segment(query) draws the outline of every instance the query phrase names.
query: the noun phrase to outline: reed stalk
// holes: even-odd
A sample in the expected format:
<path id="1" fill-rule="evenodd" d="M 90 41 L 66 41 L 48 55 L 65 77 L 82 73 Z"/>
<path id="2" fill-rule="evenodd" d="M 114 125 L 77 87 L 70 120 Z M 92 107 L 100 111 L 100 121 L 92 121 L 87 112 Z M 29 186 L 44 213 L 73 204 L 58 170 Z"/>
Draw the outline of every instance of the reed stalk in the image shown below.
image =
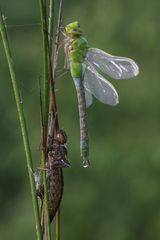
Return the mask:
<path id="1" fill-rule="evenodd" d="M 47 134 L 48 124 L 49 104 L 50 99 L 49 96 L 49 66 L 48 57 L 49 53 L 48 44 L 48 38 L 47 15 L 46 2 L 43 0 L 39 0 L 40 10 L 41 21 L 42 31 L 43 51 L 43 58 L 44 70 L 43 87 L 44 85 L 43 92 L 44 96 L 43 105 L 43 115 L 42 117 L 44 121 L 43 122 L 43 133 L 42 140 L 43 140 L 41 152 L 41 164 L 43 171 L 43 175 L 44 195 L 44 210 L 46 222 L 46 228 L 47 240 L 51 240 L 50 217 L 49 219 L 48 197 L 47 182 L 45 168 L 46 170 L 46 146 Z"/>
<path id="2" fill-rule="evenodd" d="M 51 96 L 55 106 L 56 111 L 57 111 L 56 106 L 56 101 L 54 89 L 55 85 L 56 76 L 56 72 L 58 61 L 58 57 L 60 42 L 60 35 L 61 31 L 60 31 L 62 20 L 62 16 L 63 0 L 59 0 L 59 7 L 57 23 L 56 31 L 55 44 L 54 49 L 54 53 L 53 72 L 51 80 L 51 86 L 53 90 Z M 57 211 L 55 219 L 56 219 L 56 240 L 60 240 L 60 206 L 59 209 Z M 58 119 L 58 115 L 57 117 L 56 128 L 59 128 Z M 51 109 L 51 106 L 50 107 Z"/>
<path id="3" fill-rule="evenodd" d="M 20 124 L 24 147 L 26 158 L 27 163 L 27 167 L 29 178 L 31 192 L 33 205 L 34 213 L 36 228 L 37 240 L 42 240 L 42 233 L 41 228 L 39 211 L 38 202 L 36 194 L 35 181 L 34 182 L 33 167 L 32 159 L 29 141 L 27 128 L 24 114 L 22 102 L 20 98 L 20 95 L 17 82 L 16 76 L 13 59 L 12 56 L 8 38 L 4 20 L 2 13 L 0 8 L 0 31 L 6 56 L 7 61 L 9 69 L 12 85 L 14 95 L 16 103 L 17 111 Z"/>
<path id="4" fill-rule="evenodd" d="M 54 34 L 55 18 L 55 0 L 50 0 L 49 3 L 49 12 L 48 23 L 49 21 L 48 25 L 48 29 L 49 43 L 49 49 L 51 58 L 52 60 L 53 50 L 53 44 Z"/>

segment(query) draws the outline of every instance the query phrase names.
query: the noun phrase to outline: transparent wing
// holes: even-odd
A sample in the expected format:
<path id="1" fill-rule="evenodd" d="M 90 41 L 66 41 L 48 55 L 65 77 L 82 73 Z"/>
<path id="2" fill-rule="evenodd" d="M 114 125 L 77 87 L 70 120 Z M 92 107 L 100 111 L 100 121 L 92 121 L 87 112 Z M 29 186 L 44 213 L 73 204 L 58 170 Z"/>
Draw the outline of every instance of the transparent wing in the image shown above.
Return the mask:
<path id="1" fill-rule="evenodd" d="M 85 97 L 86 103 L 86 107 L 89 107 L 92 103 L 93 102 L 93 98 L 91 92 L 89 91 L 89 87 L 88 86 L 86 87 L 85 85 Z M 87 89 L 87 87 L 88 87 L 88 88 Z"/>
<path id="2" fill-rule="evenodd" d="M 83 66 L 84 68 L 84 86 L 86 90 L 88 89 L 90 93 L 94 95 L 98 100 L 105 104 L 114 105 L 118 104 L 118 95 L 115 89 L 111 83 L 107 81 L 104 77 L 100 75 L 92 65 L 86 59 Z"/>
<path id="3" fill-rule="evenodd" d="M 132 59 L 123 57 L 115 56 L 113 56 L 99 49 L 95 48 L 89 48 L 86 58 L 94 67 L 98 68 L 103 72 L 115 79 L 126 79 L 131 78 L 137 76 L 139 72 L 139 68 L 138 66 Z"/>

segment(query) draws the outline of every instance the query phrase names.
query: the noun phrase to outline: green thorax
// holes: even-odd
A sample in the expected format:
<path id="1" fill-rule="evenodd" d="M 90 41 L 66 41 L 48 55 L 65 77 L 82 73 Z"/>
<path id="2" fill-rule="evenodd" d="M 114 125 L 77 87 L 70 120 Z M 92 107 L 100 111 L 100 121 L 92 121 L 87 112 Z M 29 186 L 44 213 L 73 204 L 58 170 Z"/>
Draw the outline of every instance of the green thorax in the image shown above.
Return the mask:
<path id="1" fill-rule="evenodd" d="M 67 55 L 70 64 L 70 68 L 71 74 L 73 78 L 82 78 L 83 73 L 83 69 L 82 64 L 85 58 L 88 48 L 88 43 L 87 39 L 83 36 L 82 31 L 80 27 L 78 22 L 74 22 L 69 24 L 68 24 L 65 29 L 66 38 L 66 42 L 68 57 Z"/>
<path id="2" fill-rule="evenodd" d="M 69 61 L 73 63 L 75 62 L 80 63 L 82 63 L 83 62 L 87 52 L 88 48 L 88 43 L 85 37 L 81 36 L 77 38 L 74 38 L 70 39 L 69 54 Z"/>

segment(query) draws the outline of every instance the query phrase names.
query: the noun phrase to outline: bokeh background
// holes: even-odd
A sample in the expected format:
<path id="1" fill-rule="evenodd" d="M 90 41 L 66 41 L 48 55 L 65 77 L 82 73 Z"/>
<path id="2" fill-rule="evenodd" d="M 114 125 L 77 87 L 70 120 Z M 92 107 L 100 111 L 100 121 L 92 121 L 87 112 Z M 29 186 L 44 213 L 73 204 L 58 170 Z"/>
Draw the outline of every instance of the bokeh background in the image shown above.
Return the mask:
<path id="1" fill-rule="evenodd" d="M 115 107 L 104 105 L 95 100 L 93 105 L 88 109 L 88 115 L 90 142 L 90 154 L 91 166 L 88 170 L 82 168 L 79 150 L 79 124 L 76 93 L 69 73 L 57 80 L 57 95 L 60 124 L 67 132 L 68 138 L 69 158 L 73 167 L 64 171 L 65 185 L 61 211 L 62 232 L 61 234 L 62 240 L 70 239 L 97 240 L 103 239 L 118 240 L 160 240 L 160 234 L 160 100 L 160 84 L 159 80 L 160 70 L 159 64 L 160 60 L 160 54 L 159 41 L 160 37 L 159 24 L 159 18 L 160 4 L 159 0 L 120 0 L 97 0 L 91 1 L 87 0 L 65 1 L 63 13 L 63 25 L 75 20 L 79 20 L 91 47 L 96 47 L 115 55 L 127 56 L 136 60 L 140 67 L 141 74 L 136 79 L 119 81 L 111 80 L 120 95 L 120 104 Z M 1 40 L 0 43 L 0 157 L 0 239 L 7 240 L 36 239 L 31 199 L 25 158 L 19 125 L 7 66 Z M 35 169 L 39 162 L 40 129 L 39 116 L 39 101 L 38 82 L 42 75 L 42 44 L 38 1 L 34 0 L 9 1 L 1 0 L 1 4 L 8 26 L 8 31 L 22 99 L 24 105 Z M 63 71 L 63 51 L 61 51 L 61 57 L 58 71 L 60 76 Z M 34 26 L 25 26 L 32 23 Z"/>

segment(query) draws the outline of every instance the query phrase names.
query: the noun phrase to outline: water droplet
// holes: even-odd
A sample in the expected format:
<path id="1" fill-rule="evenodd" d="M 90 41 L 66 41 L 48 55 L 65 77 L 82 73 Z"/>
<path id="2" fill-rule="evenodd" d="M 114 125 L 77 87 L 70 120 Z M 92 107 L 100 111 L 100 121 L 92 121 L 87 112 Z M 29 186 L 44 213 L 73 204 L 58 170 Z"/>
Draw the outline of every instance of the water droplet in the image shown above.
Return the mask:
<path id="1" fill-rule="evenodd" d="M 89 166 L 90 166 L 90 164 L 89 160 L 84 158 L 83 163 L 83 167 L 86 168 Z"/>

